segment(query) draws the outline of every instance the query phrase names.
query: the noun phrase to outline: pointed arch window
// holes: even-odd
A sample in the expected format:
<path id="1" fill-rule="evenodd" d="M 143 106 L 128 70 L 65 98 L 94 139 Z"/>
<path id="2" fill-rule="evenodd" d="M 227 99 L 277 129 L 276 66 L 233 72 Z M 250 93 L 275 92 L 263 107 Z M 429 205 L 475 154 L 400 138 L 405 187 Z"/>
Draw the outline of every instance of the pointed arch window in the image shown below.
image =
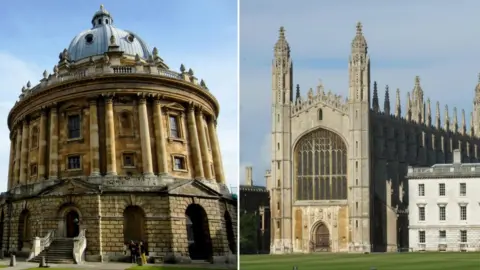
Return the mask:
<path id="1" fill-rule="evenodd" d="M 318 109 L 317 116 L 318 120 L 321 120 L 319 121 L 323 120 L 323 110 L 322 109 Z"/>
<path id="2" fill-rule="evenodd" d="M 347 199 L 347 150 L 346 145 L 341 137 L 337 134 L 324 129 L 318 129 L 302 137 L 295 148 L 295 155 L 294 159 L 295 169 L 294 175 L 295 183 L 295 192 L 296 200 L 343 200 Z"/>

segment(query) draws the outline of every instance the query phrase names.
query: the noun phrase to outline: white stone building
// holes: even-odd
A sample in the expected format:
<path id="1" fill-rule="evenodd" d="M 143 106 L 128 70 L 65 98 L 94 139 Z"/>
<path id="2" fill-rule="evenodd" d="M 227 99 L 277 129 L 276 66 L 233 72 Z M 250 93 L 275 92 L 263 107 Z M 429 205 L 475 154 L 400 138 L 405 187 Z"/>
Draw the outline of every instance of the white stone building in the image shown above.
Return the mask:
<path id="1" fill-rule="evenodd" d="M 461 163 L 461 155 L 459 150 L 455 150 L 453 164 L 440 164 L 429 167 L 415 168 L 409 167 L 407 176 L 409 188 L 409 239 L 410 249 L 414 251 L 480 251 L 480 163 Z"/>

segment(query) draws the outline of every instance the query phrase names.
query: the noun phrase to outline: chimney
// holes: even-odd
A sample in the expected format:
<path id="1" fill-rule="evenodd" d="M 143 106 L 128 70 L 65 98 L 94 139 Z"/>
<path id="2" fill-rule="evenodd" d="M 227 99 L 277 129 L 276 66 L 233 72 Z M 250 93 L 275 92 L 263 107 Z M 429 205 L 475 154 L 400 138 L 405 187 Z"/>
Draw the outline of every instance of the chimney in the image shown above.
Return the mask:
<path id="1" fill-rule="evenodd" d="M 453 164 L 461 164 L 462 162 L 461 157 L 461 153 L 460 149 L 455 149 L 453 152 Z"/>
<path id="2" fill-rule="evenodd" d="M 252 166 L 247 166 L 245 169 L 245 183 L 247 186 L 251 186 L 253 185 Z"/>

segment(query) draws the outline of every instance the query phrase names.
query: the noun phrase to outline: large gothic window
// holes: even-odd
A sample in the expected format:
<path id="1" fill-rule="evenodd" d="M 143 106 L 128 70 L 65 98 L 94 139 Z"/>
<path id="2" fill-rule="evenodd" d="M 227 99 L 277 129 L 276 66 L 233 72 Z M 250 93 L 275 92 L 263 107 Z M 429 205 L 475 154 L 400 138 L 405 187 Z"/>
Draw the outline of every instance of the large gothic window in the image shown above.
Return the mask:
<path id="1" fill-rule="evenodd" d="M 340 200 L 347 199 L 347 149 L 345 144 L 340 136 L 330 131 L 323 129 L 318 129 L 306 135 L 300 139 L 295 149 L 295 171 L 296 189 L 295 191 L 297 200 Z"/>

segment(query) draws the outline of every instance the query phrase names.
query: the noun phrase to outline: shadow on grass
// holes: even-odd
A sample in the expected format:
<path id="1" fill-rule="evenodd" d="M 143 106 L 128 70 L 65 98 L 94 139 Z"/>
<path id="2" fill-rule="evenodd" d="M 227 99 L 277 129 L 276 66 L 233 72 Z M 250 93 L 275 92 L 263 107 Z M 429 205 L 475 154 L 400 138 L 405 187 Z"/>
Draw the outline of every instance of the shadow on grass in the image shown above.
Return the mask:
<path id="1" fill-rule="evenodd" d="M 157 270 L 172 269 L 191 270 L 211 270 L 212 268 L 191 267 L 185 267 L 177 265 L 176 266 L 172 265 L 173 266 L 136 266 L 125 269 L 126 270 Z"/>

